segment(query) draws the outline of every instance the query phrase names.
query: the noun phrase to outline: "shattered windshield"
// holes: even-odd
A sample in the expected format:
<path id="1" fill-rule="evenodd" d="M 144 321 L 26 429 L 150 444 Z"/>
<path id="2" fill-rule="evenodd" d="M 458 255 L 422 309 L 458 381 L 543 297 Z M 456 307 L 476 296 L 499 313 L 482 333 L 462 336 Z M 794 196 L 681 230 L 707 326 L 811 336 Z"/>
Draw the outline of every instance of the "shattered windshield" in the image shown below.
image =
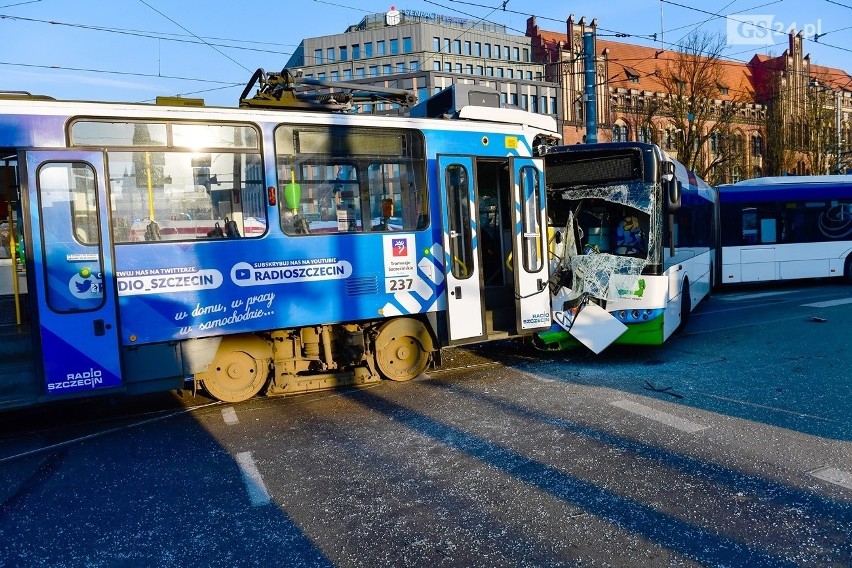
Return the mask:
<path id="1" fill-rule="evenodd" d="M 568 189 L 548 188 L 548 209 L 555 242 L 551 271 L 560 282 L 552 292 L 569 300 L 583 295 L 607 300 L 612 275 L 639 276 L 648 264 L 660 264 L 659 244 L 662 239 L 662 227 L 653 212 L 660 192 L 658 184 L 642 182 L 629 182 L 596 186 L 574 187 Z"/>

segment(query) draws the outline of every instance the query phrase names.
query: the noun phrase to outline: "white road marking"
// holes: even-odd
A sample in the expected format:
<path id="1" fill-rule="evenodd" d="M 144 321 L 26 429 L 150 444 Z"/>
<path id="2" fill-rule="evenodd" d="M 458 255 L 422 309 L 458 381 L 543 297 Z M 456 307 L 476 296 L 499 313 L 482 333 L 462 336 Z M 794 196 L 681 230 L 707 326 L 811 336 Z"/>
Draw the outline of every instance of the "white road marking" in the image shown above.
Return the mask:
<path id="1" fill-rule="evenodd" d="M 226 424 L 231 425 L 239 424 L 239 420 L 235 411 L 234 407 L 226 407 L 221 410 L 223 418 Z"/>
<path id="2" fill-rule="evenodd" d="M 753 293 L 744 293 L 728 295 L 720 295 L 716 296 L 719 300 L 726 301 L 738 301 L 756 299 L 781 295 L 797 293 L 794 291 L 773 291 L 775 292 Z"/>
<path id="3" fill-rule="evenodd" d="M 250 500 L 253 506 L 259 506 L 267 504 L 271 501 L 271 498 L 250 452 L 242 452 L 235 455 L 236 459 L 242 473 L 247 489 Z"/>
<path id="4" fill-rule="evenodd" d="M 621 399 L 609 403 L 612 405 L 647 418 L 667 425 L 688 433 L 694 433 L 700 431 L 709 427 L 709 426 L 696 423 L 686 419 L 681 418 L 665 412 L 659 411 L 647 406 L 625 399 Z"/>
<path id="5" fill-rule="evenodd" d="M 843 299 L 833 300 L 828 301 L 812 303 L 808 304 L 803 304 L 803 307 L 812 307 L 819 308 L 830 307 L 852 303 L 852 298 L 847 298 Z"/>
<path id="6" fill-rule="evenodd" d="M 831 467 L 824 467 L 808 472 L 809 475 L 827 482 L 852 490 L 852 473 L 844 471 Z"/>

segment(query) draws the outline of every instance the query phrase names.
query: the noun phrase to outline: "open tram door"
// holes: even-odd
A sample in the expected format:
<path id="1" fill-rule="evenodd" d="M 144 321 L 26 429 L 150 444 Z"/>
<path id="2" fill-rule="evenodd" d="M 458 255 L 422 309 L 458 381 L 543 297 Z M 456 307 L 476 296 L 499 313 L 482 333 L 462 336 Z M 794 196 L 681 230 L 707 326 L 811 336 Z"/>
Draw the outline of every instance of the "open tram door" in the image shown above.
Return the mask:
<path id="1" fill-rule="evenodd" d="M 28 214 L 27 223 L 28 261 L 33 268 L 30 281 L 34 288 L 36 314 L 31 318 L 42 365 L 43 391 L 47 399 L 68 394 L 78 395 L 97 390 L 123 386 L 120 362 L 114 265 L 109 219 L 110 211 L 103 155 L 98 152 L 72 151 L 32 151 L 25 154 L 27 189 L 22 194 Z"/>
<path id="2" fill-rule="evenodd" d="M 550 326 L 550 299 L 546 284 L 548 267 L 546 260 L 547 234 L 543 192 L 542 161 L 524 158 L 478 159 L 468 156 L 438 156 L 441 185 L 447 306 L 448 343 L 452 345 L 527 334 L 546 329 Z M 496 269 L 490 259 L 496 249 L 499 264 Z"/>

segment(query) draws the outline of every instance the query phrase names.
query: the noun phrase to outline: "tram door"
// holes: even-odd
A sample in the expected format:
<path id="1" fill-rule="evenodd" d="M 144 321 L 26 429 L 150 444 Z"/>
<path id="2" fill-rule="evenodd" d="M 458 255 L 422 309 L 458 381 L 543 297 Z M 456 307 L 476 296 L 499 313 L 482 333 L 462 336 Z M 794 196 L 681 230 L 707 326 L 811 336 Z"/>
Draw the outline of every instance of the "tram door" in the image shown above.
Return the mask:
<path id="1" fill-rule="evenodd" d="M 547 289 L 546 228 L 541 160 L 514 158 L 497 162 L 485 160 L 474 163 L 473 158 L 465 156 L 438 156 L 438 162 L 442 178 L 441 198 L 445 213 L 443 223 L 449 338 L 450 344 L 531 333 L 550 326 L 550 297 Z"/>
<path id="2" fill-rule="evenodd" d="M 120 387 L 122 383 L 119 348 L 116 296 L 112 246 L 109 225 L 110 206 L 107 196 L 103 154 L 95 152 L 70 151 L 33 151 L 26 154 L 26 202 L 29 251 L 37 308 L 33 323 L 40 346 L 46 397 Z"/>
<path id="3" fill-rule="evenodd" d="M 478 255 L 478 226 L 476 213 L 478 209 L 475 190 L 473 157 L 468 156 L 438 156 L 438 163 L 441 179 L 441 196 L 443 215 L 443 236 L 448 318 L 449 343 L 463 343 L 483 338 L 485 334 L 483 296 L 480 284 L 480 265 Z"/>

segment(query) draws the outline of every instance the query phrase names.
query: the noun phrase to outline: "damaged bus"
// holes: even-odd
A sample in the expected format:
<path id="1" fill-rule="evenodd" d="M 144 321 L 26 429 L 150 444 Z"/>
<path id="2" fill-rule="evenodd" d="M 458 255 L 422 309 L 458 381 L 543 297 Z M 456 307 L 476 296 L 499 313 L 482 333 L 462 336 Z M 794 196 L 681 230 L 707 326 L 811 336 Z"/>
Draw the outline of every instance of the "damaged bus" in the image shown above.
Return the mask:
<path id="1" fill-rule="evenodd" d="M 549 331 L 538 334 L 534 343 L 543 350 L 559 350 L 581 344 L 598 353 L 612 344 L 660 345 L 676 331 L 685 326 L 693 309 L 709 294 L 714 275 L 718 193 L 713 188 L 653 144 L 627 142 L 552 147 L 545 157 L 547 203 L 550 229 L 552 314 L 554 322 Z"/>

